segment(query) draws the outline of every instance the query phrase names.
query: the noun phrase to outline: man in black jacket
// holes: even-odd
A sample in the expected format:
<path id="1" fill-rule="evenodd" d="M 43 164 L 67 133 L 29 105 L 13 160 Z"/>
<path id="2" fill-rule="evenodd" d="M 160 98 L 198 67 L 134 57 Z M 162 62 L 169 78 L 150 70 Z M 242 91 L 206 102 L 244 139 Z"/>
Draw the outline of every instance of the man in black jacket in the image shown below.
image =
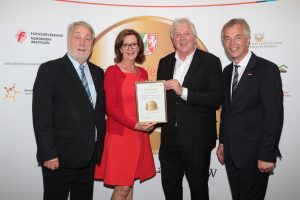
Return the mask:
<path id="1" fill-rule="evenodd" d="M 71 200 L 92 200 L 93 194 L 93 178 L 95 163 L 100 164 L 105 132 L 105 100 L 103 86 L 103 70 L 87 61 L 92 51 L 95 35 L 92 27 L 86 22 L 81 21 L 72 23 L 69 27 L 67 39 L 68 53 L 61 58 L 43 63 L 39 68 L 33 89 L 33 122 L 37 145 L 37 159 L 41 166 L 42 170 L 44 186 L 44 200 L 67 200 L 69 195 Z"/>
<path id="2" fill-rule="evenodd" d="M 170 31 L 172 41 L 176 51 L 168 55 L 160 60 L 157 75 L 157 80 L 165 80 L 165 87 L 167 91 L 167 107 L 168 123 L 162 125 L 161 136 L 161 143 L 159 155 L 161 166 L 161 174 L 164 193 L 167 200 L 180 200 L 183 198 L 182 187 L 183 176 L 185 175 L 190 187 L 191 195 L 191 200 L 205 200 L 209 199 L 208 183 L 211 150 L 215 147 L 216 139 L 216 108 L 220 105 L 222 97 L 222 71 L 220 59 L 207 52 L 201 50 L 196 47 L 196 31 L 194 26 L 187 18 L 181 18 L 174 21 Z"/>
<path id="3" fill-rule="evenodd" d="M 250 37 L 250 27 L 244 19 L 232 19 L 223 26 L 222 33 L 223 44 L 227 54 L 232 59 L 232 63 L 225 67 L 223 72 L 224 100 L 222 106 L 220 136 L 220 143 L 217 151 L 217 155 L 220 162 L 225 165 L 233 199 L 236 200 L 263 200 L 266 192 L 269 175 L 274 169 L 277 155 L 279 155 L 278 147 L 283 123 L 283 95 L 281 79 L 278 67 L 273 63 L 256 55 L 249 51 Z"/>

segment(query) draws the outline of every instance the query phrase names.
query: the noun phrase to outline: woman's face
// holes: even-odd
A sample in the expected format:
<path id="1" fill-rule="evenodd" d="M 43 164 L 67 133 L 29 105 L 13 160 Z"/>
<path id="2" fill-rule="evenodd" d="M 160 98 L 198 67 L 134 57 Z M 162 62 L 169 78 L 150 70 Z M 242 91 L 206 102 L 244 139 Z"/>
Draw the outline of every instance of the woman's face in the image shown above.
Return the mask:
<path id="1" fill-rule="evenodd" d="M 137 39 L 135 35 L 127 35 L 124 39 L 123 45 L 122 46 L 120 50 L 123 55 L 123 60 L 126 60 L 135 61 L 136 58 L 138 54 L 139 50 L 138 40 Z"/>

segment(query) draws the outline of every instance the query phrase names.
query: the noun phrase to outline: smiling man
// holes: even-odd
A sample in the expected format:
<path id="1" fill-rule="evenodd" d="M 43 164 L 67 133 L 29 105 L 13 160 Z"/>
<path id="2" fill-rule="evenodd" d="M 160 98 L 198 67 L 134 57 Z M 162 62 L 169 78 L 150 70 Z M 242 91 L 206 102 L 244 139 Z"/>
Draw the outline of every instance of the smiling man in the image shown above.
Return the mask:
<path id="1" fill-rule="evenodd" d="M 189 184 L 192 200 L 209 200 L 208 182 L 211 151 L 215 146 L 216 142 L 216 110 L 220 105 L 222 97 L 222 70 L 219 58 L 210 53 L 202 51 L 196 47 L 196 40 L 197 36 L 195 28 L 192 22 L 186 18 L 175 19 L 172 25 L 170 31 L 172 41 L 176 51 L 160 59 L 157 76 L 157 80 L 165 80 L 164 84 L 166 89 L 168 123 L 161 125 L 161 144 L 159 153 L 159 157 L 161 165 L 161 172 L 162 184 L 166 200 L 182 200 L 183 197 L 182 184 L 183 177 L 185 176 Z"/>
<path id="2" fill-rule="evenodd" d="M 94 32 L 92 27 L 86 22 L 80 21 L 71 24 L 68 29 L 67 41 L 68 53 L 61 58 L 43 63 L 39 68 L 33 89 L 33 122 L 37 145 L 37 159 L 42 169 L 44 188 L 44 200 L 67 200 L 70 195 L 70 200 L 92 200 L 93 194 L 93 178 L 95 163 L 100 164 L 105 132 L 105 100 L 103 86 L 103 70 L 87 61 L 92 51 L 94 40 Z"/>
<path id="3" fill-rule="evenodd" d="M 220 136 L 220 143 L 217 151 L 217 155 L 220 162 L 225 165 L 230 186 L 233 200 L 263 200 L 266 192 L 269 175 L 275 168 L 276 157 L 280 154 L 278 148 L 283 122 L 283 94 L 280 74 L 277 66 L 273 63 L 267 60 L 257 56 L 249 50 L 250 38 L 250 27 L 244 19 L 232 19 L 223 26 L 222 33 L 222 37 L 223 45 L 227 54 L 233 62 L 223 69 L 223 84 L 224 100 L 222 106 Z"/>

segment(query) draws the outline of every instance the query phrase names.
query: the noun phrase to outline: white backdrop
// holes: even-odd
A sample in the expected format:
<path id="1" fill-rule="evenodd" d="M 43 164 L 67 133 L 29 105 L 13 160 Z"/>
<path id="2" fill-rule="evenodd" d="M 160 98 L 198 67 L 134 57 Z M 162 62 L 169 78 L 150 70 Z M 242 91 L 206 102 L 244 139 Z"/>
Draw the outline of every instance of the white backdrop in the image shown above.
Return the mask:
<path id="1" fill-rule="evenodd" d="M 0 2 L 0 22 L 1 30 L 0 45 L 0 136 L 0 200 L 15 200 L 20 199 L 37 200 L 42 199 L 42 178 L 41 171 L 36 162 L 36 147 L 32 124 L 31 112 L 32 88 L 38 67 L 42 62 L 63 56 L 66 51 L 66 28 L 72 22 L 78 20 L 84 20 L 92 24 L 97 35 L 114 24 L 129 18 L 141 16 L 155 16 L 172 20 L 179 17 L 188 17 L 195 25 L 198 32 L 198 36 L 210 52 L 220 57 L 223 67 L 230 62 L 225 55 L 220 38 L 220 32 L 223 24 L 231 18 L 241 17 L 247 20 L 252 30 L 251 50 L 258 55 L 271 60 L 287 71 L 281 74 L 283 82 L 285 118 L 280 147 L 284 159 L 278 162 L 275 175 L 270 177 L 269 187 L 266 196 L 266 200 L 296 200 L 300 199 L 299 173 L 300 143 L 298 115 L 300 95 L 298 90 L 299 86 L 298 74 L 300 74 L 299 62 L 300 30 L 299 24 L 300 14 L 300 2 L 295 0 L 261 1 L 225 0 L 187 0 L 183 1 L 173 0 L 158 1 L 100 0 L 81 1 L 81 3 L 50 0 L 31 0 L 23 1 L 12 0 Z M 231 198 L 224 167 L 219 164 L 213 151 L 212 156 L 210 184 L 210 195 L 213 200 L 226 200 Z M 136 181 L 134 199 L 153 200 L 159 200 L 164 199 L 160 182 L 159 162 L 155 154 L 157 177 L 141 184 Z M 96 182 L 94 199 L 109 199 L 112 190 L 104 187 L 102 182 Z M 184 187 L 184 199 L 190 199 L 186 181 Z M 113 46 L 107 46 L 107 51 L 113 51 Z"/>

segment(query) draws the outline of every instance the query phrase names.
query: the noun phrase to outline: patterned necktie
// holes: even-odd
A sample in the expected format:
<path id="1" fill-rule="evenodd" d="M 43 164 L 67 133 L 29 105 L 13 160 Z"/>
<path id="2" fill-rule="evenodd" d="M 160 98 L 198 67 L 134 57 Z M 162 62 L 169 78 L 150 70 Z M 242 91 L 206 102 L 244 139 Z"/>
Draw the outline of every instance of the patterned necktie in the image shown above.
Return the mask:
<path id="1" fill-rule="evenodd" d="M 90 100 L 90 101 L 92 104 L 93 106 L 93 102 L 90 90 L 89 89 L 88 83 L 85 75 L 84 68 L 85 66 L 83 65 L 78 66 L 80 67 L 81 73 L 81 80 L 88 96 Z"/>
<path id="2" fill-rule="evenodd" d="M 233 96 L 238 84 L 238 68 L 239 66 L 238 65 L 234 65 L 234 77 L 232 85 L 232 96 Z"/>

